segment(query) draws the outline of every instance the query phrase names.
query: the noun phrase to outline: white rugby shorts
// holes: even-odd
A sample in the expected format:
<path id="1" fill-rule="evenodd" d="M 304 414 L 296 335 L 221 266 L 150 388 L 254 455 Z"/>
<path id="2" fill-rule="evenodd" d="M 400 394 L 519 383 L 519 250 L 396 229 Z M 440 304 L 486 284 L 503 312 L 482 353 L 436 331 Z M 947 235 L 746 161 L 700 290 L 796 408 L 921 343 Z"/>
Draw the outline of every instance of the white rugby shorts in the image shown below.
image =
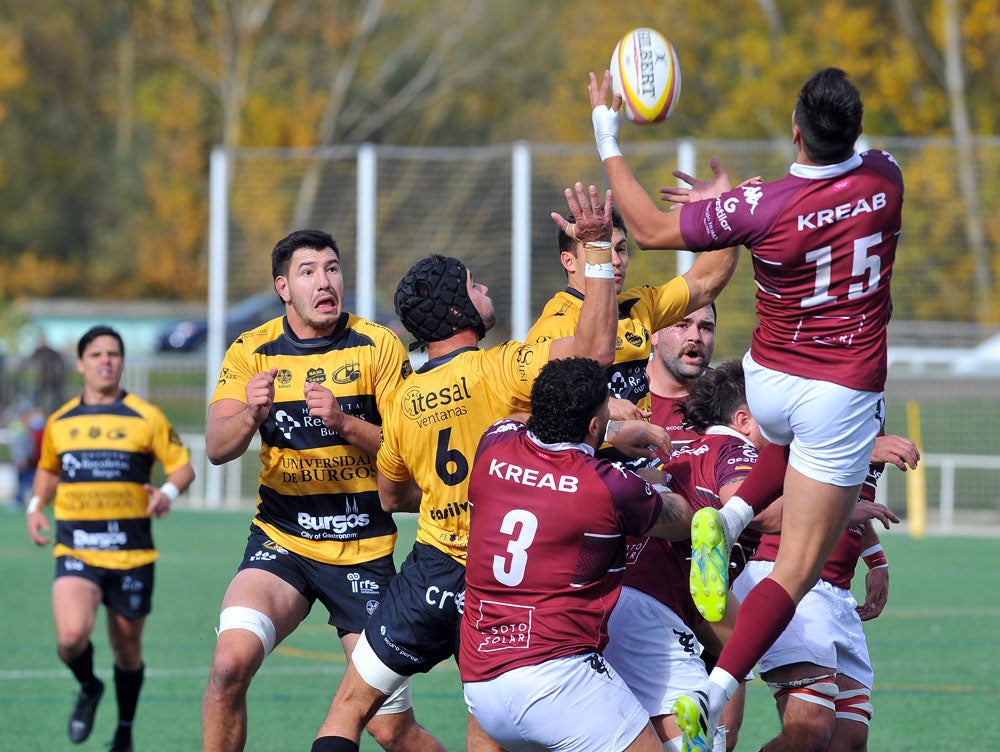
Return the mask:
<path id="1" fill-rule="evenodd" d="M 873 447 L 884 417 L 884 403 L 881 393 L 854 390 L 831 382 L 794 376 L 759 365 L 748 351 L 743 359 L 748 405 L 764 436 L 768 441 L 790 447 L 789 463 L 798 471 L 812 479 L 847 488 L 862 483 L 867 475 Z"/>
<path id="2" fill-rule="evenodd" d="M 609 641 L 604 653 L 605 658 L 619 674 L 650 716 L 671 715 L 673 704 L 680 696 L 688 693 L 707 679 L 707 672 L 701 657 L 701 646 L 693 632 L 673 610 L 655 598 L 637 589 L 627 586 L 622 588 L 618 602 L 612 612 L 608 623 Z"/>
<path id="3" fill-rule="evenodd" d="M 466 705 L 484 730 L 508 752 L 542 752 L 553 748 L 563 752 L 619 752 L 626 749 L 639 735 L 649 722 L 648 713 L 606 661 L 596 654 L 581 654 L 547 661 L 540 664 L 513 669 L 491 680 L 464 683 Z"/>
<path id="4" fill-rule="evenodd" d="M 836 669 L 837 674 L 849 677 L 862 684 L 870 691 L 873 684 L 873 671 L 862 623 L 856 611 L 857 603 L 851 592 L 821 580 L 805 595 L 797 607 L 792 621 L 758 662 L 761 673 L 792 664 L 803 662 Z M 767 561 L 751 561 L 733 584 L 733 591 L 741 601 L 745 599 L 750 589 L 773 571 L 774 563 Z"/>

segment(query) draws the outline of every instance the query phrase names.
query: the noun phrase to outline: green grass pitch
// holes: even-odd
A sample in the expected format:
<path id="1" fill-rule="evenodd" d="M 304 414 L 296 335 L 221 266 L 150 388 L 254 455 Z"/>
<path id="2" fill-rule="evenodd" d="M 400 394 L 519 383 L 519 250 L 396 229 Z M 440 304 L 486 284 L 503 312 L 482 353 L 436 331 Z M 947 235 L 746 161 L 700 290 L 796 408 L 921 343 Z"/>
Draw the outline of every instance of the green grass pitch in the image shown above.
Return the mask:
<path id="1" fill-rule="evenodd" d="M 926 538 L 921 541 L 886 533 L 883 540 L 892 568 L 887 612 L 867 626 L 876 675 L 870 750 L 905 752 L 937 748 L 1000 749 L 1000 718 L 995 711 L 1000 695 L 1000 545 L 992 538 Z M 154 524 L 160 555 L 152 614 L 145 633 L 146 678 L 135 727 L 136 749 L 142 752 L 183 752 L 200 749 L 200 704 L 210 662 L 220 601 L 243 549 L 250 513 L 206 513 L 179 511 Z M 39 550 L 27 540 L 22 514 L 0 512 L 0 528 L 7 543 L 0 551 L 3 584 L 2 633 L 6 648 L 0 657 L 0 751 L 105 750 L 117 721 L 113 692 L 105 695 L 91 738 L 80 747 L 68 743 L 66 725 L 76 685 L 57 657 L 50 611 L 51 549 Z M 335 632 L 325 625 L 325 612 L 320 608 L 267 660 L 249 692 L 249 751 L 308 750 L 345 665 Z M 417 718 L 452 750 L 464 750 L 465 711 L 456 666 L 451 660 L 412 682 Z M 756 750 L 778 729 L 769 692 L 759 680 L 751 683 L 739 749 Z M 111 676 L 111 661 L 102 611 L 94 637 L 97 672 L 107 681 Z M 399 554 L 405 555 L 413 541 L 413 520 L 401 522 Z M 378 748 L 367 738 L 361 750 L 373 751 Z"/>

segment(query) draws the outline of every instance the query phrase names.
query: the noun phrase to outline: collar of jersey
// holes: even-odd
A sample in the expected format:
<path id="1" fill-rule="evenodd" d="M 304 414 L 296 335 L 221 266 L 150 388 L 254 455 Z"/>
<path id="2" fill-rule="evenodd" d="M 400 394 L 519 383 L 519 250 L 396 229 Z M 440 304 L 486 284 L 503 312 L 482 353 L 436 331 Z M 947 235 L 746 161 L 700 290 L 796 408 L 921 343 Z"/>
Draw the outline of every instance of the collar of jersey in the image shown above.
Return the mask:
<path id="1" fill-rule="evenodd" d="M 705 435 L 727 435 L 735 437 L 747 444 L 752 445 L 748 438 L 731 427 L 723 425 L 712 425 L 705 431 Z"/>
<path id="2" fill-rule="evenodd" d="M 581 451 L 594 457 L 595 451 L 593 447 L 584 443 L 560 442 L 551 444 L 542 441 L 530 431 L 526 431 L 527 435 L 533 443 L 537 444 L 541 448 L 547 451 L 564 451 L 573 449 Z"/>
<path id="3" fill-rule="evenodd" d="M 805 165 L 796 162 L 791 165 L 790 172 L 794 176 L 807 179 L 824 179 L 834 177 L 859 167 L 862 163 L 862 157 L 855 151 L 849 159 L 837 164 L 819 166 Z"/>
<path id="4" fill-rule="evenodd" d="M 330 334 L 318 337 L 308 338 L 300 338 L 293 332 L 288 324 L 287 316 L 282 316 L 282 324 L 284 335 L 289 339 L 298 347 L 305 349 L 316 349 L 328 346 L 332 342 L 340 338 L 346 330 L 350 314 L 346 311 L 342 311 L 341 315 Z"/>
<path id="5" fill-rule="evenodd" d="M 473 346 L 470 346 L 457 349 L 439 357 L 429 360 L 415 372 L 418 373 L 424 373 L 449 362 L 462 353 L 472 351 L 476 351 L 480 348 Z"/>

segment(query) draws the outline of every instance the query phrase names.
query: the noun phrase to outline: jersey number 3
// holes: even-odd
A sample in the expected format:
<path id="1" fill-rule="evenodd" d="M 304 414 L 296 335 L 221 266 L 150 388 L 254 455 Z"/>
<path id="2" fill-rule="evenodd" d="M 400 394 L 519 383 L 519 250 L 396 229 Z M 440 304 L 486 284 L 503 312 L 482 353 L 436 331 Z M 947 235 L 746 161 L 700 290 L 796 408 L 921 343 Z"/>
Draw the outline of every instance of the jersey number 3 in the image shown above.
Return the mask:
<path id="1" fill-rule="evenodd" d="M 523 580 L 527 563 L 527 551 L 534 539 L 537 529 L 537 518 L 530 512 L 520 509 L 515 509 L 508 512 L 504 517 L 500 527 L 500 532 L 511 537 L 508 543 L 505 556 L 497 555 L 493 557 L 493 574 L 497 581 L 506 586 L 514 587 L 520 584 Z"/>

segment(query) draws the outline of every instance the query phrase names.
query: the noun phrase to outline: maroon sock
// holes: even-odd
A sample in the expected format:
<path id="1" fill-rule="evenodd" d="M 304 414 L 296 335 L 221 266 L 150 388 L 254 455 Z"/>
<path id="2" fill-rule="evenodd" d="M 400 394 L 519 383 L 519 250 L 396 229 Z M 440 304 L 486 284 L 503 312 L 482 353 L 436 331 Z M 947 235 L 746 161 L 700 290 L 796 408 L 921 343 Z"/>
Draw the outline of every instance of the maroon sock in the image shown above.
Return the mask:
<path id="1" fill-rule="evenodd" d="M 775 500 L 782 495 L 784 479 L 788 463 L 789 446 L 769 443 L 759 452 L 757 461 L 741 484 L 737 494 L 742 499 L 753 509 L 756 516 Z"/>
<path id="2" fill-rule="evenodd" d="M 766 577 L 752 589 L 740 605 L 733 633 L 715 665 L 738 680 L 742 680 L 787 626 L 794 615 L 796 606 L 790 595 L 774 580 Z"/>

